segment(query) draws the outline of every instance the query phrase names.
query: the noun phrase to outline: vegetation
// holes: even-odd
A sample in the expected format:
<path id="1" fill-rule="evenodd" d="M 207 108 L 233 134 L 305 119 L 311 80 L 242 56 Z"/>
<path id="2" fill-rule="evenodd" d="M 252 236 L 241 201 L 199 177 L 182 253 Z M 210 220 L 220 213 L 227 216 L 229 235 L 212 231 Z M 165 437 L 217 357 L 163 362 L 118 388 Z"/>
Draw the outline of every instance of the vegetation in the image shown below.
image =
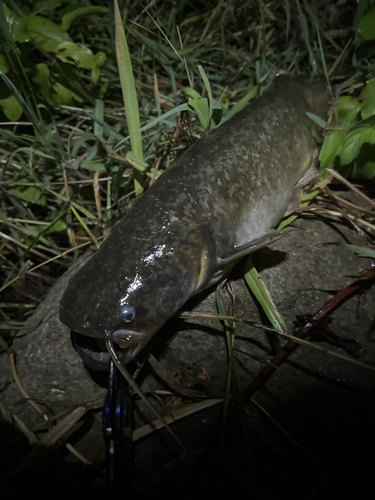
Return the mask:
<path id="1" fill-rule="evenodd" d="M 375 9 L 370 2 L 359 1 L 355 13 L 350 3 L 330 4 L 316 2 L 309 6 L 301 2 L 241 3 L 208 2 L 205 12 L 192 2 L 173 2 L 162 7 L 120 2 L 134 73 L 135 88 L 129 101 L 132 105 L 124 116 L 115 52 L 114 8 L 56 0 L 18 3 L 2 1 L 0 11 L 2 46 L 0 51 L 2 124 L 0 132 L 1 150 L 0 186 L 3 194 L 0 215 L 2 223 L 2 321 L 7 324 L 21 324 L 43 296 L 54 278 L 66 269 L 81 247 L 101 237 L 104 229 L 122 215 L 134 194 L 139 194 L 198 137 L 230 116 L 262 91 L 279 71 L 286 70 L 306 75 L 324 72 L 335 89 L 335 106 L 326 128 L 327 137 L 321 155 L 321 167 L 335 167 L 354 177 L 374 178 L 375 165 L 371 158 L 375 140 L 374 123 L 375 97 L 373 51 Z M 121 74 L 125 55 L 121 52 L 118 65 Z M 134 134 L 141 123 L 143 134 Z"/>
<path id="2" fill-rule="evenodd" d="M 323 127 L 325 140 L 320 156 L 322 174 L 317 186 L 304 200 L 304 206 L 317 195 L 328 194 L 324 190 L 329 182 L 361 182 L 363 190 L 371 187 L 375 174 L 375 8 L 373 0 L 327 2 L 294 0 L 251 1 L 227 0 L 202 2 L 183 0 L 143 4 L 126 0 L 103 7 L 102 3 L 74 0 L 0 1 L 0 191 L 1 323 L 9 327 L 19 327 L 35 309 L 54 282 L 92 241 L 98 246 L 106 230 L 125 214 L 132 199 L 142 194 L 195 140 L 223 122 L 265 90 L 277 73 L 284 71 L 307 76 L 325 73 L 333 103 L 329 117 L 309 116 Z M 281 332 L 286 327 L 253 267 L 246 277 L 273 326 Z M 358 223 L 367 230 L 375 230 L 373 217 L 369 216 Z M 349 250 L 372 256 L 374 251 L 346 245 Z M 227 322 L 228 346 L 231 354 L 233 337 Z M 4 330 L 6 340 L 11 342 L 13 330 Z M 220 314 L 226 313 L 219 301 Z"/>

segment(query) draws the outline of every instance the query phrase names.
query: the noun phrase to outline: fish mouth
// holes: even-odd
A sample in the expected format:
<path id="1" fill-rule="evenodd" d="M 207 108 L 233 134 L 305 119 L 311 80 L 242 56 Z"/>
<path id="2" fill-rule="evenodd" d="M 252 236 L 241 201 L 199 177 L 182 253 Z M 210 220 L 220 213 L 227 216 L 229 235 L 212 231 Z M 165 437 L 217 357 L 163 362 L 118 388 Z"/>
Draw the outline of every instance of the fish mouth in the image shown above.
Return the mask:
<path id="1" fill-rule="evenodd" d="M 76 350 L 87 367 L 97 371 L 108 371 L 111 357 L 110 356 L 105 341 L 103 337 L 98 338 L 86 335 L 76 332 L 72 332 L 73 343 Z M 119 329 L 108 335 L 108 339 L 113 341 L 117 357 L 124 366 L 131 361 L 143 348 L 147 343 L 146 335 L 143 332 Z"/>

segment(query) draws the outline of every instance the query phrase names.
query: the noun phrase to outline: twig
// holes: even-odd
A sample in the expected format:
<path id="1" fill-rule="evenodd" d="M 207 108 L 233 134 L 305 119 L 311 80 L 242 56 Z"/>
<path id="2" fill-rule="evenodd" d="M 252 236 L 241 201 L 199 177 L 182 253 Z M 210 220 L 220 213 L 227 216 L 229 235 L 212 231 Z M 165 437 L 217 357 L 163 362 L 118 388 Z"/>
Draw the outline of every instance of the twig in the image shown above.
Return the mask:
<path id="1" fill-rule="evenodd" d="M 314 315 L 311 320 L 307 321 L 300 333 L 300 337 L 304 338 L 316 324 L 324 318 L 328 316 L 345 301 L 365 286 L 371 283 L 375 278 L 375 269 L 371 269 L 364 274 L 346 288 L 341 290 L 316 313 Z M 272 365 L 279 366 L 294 350 L 298 344 L 296 341 L 290 340 L 285 344 L 271 361 L 272 366 L 267 364 L 243 392 L 241 396 L 242 403 L 245 403 L 259 388 L 270 376 L 276 368 Z"/>

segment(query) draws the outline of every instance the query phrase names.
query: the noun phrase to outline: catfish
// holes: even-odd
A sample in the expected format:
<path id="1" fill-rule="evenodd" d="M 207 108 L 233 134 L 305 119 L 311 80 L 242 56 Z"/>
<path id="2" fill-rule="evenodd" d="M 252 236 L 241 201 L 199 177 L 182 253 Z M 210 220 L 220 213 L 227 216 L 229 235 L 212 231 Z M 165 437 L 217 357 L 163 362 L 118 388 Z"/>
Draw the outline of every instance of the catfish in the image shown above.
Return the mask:
<path id="1" fill-rule="evenodd" d="M 105 339 L 110 339 L 117 344 L 120 359 L 125 364 L 132 360 L 171 317 L 194 295 L 220 281 L 242 257 L 257 249 L 270 243 L 275 237 L 270 230 L 298 205 L 302 190 L 316 174 L 316 153 L 321 136 L 315 122 L 305 113 L 310 112 L 324 118 L 330 105 L 326 86 L 322 78 L 308 79 L 283 75 L 277 77 L 267 91 L 218 128 L 210 132 L 182 154 L 145 193 L 111 233 L 94 256 L 72 277 L 61 301 L 60 320 L 74 332 L 97 340 L 102 347 Z M 87 366 L 96 369 L 108 369 L 109 355 L 82 346 L 77 348 Z"/>

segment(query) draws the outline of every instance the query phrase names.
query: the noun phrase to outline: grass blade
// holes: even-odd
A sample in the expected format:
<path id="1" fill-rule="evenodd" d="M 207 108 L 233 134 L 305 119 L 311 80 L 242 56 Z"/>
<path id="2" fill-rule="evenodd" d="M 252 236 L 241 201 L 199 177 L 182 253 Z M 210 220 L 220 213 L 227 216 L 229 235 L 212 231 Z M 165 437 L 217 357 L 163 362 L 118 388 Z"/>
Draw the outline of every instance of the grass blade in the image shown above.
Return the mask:
<path id="1" fill-rule="evenodd" d="M 284 319 L 278 311 L 269 292 L 260 277 L 252 262 L 251 258 L 249 256 L 246 267 L 250 269 L 244 275 L 246 282 L 263 309 L 265 313 L 275 330 L 281 333 L 287 333 L 287 328 Z"/>
<path id="2" fill-rule="evenodd" d="M 129 135 L 140 129 L 140 121 L 137 97 L 130 55 L 118 5 L 117 0 L 115 0 L 115 24 L 116 52 L 120 79 L 124 103 Z M 130 138 L 131 150 L 134 155 L 141 160 L 143 160 L 142 135 L 139 133 Z M 136 196 L 140 195 L 143 191 L 143 176 L 139 171 L 133 170 L 134 180 L 134 184 Z"/>

